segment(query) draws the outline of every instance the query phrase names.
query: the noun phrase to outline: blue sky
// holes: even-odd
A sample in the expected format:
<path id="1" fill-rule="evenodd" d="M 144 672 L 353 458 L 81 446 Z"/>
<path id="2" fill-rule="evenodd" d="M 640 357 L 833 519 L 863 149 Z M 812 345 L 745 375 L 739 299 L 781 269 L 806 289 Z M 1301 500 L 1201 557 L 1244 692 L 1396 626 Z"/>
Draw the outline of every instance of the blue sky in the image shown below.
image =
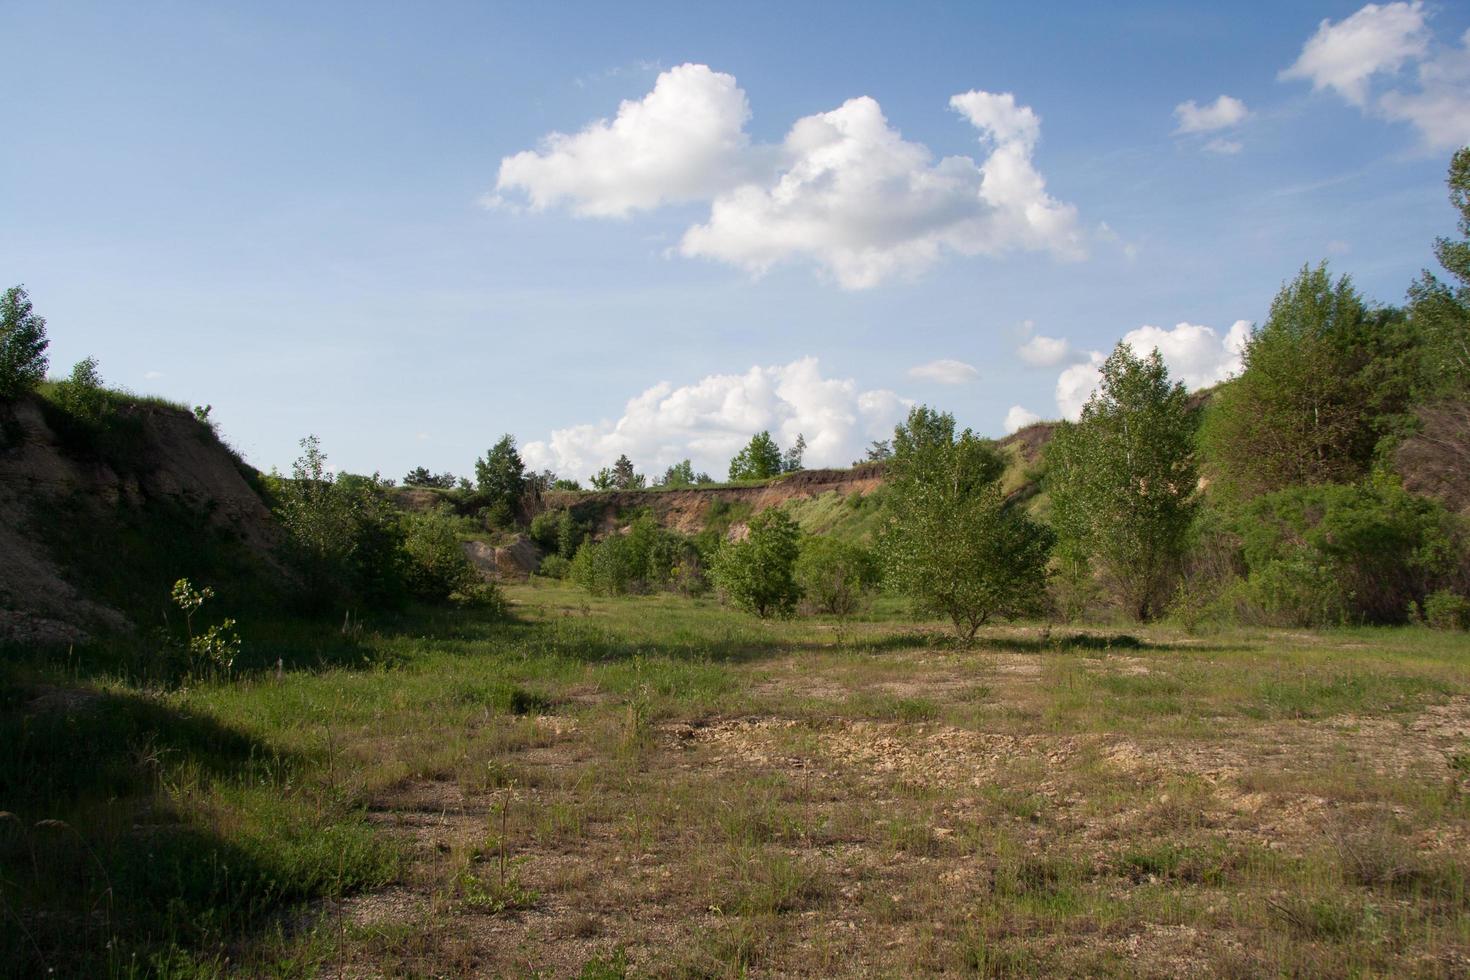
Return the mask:
<path id="1" fill-rule="evenodd" d="M 685 455 L 716 472 L 754 428 L 770 428 L 783 443 L 803 430 L 817 463 L 846 463 L 912 400 L 940 406 L 985 434 L 1074 409 L 1091 386 L 1092 356 L 1121 340 L 1156 345 L 1190 384 L 1209 383 L 1232 370 L 1244 322 L 1261 320 L 1278 286 L 1304 263 L 1327 259 L 1376 301 L 1396 303 L 1454 221 L 1442 184 L 1450 153 L 1470 136 L 1470 9 L 1443 3 L 1055 4 L 1041 13 L 1015 4 L 467 5 L 97 5 L 12 2 L 0 7 L 6 50 L 7 153 L 0 157 L 0 279 L 25 283 L 50 328 L 55 373 L 90 353 L 109 382 L 213 407 L 227 437 L 261 468 L 290 466 L 299 437 L 314 432 L 339 467 L 397 477 L 415 464 L 462 473 L 504 431 L 517 435 L 532 462 L 581 478 L 625 451 L 651 472 Z"/>

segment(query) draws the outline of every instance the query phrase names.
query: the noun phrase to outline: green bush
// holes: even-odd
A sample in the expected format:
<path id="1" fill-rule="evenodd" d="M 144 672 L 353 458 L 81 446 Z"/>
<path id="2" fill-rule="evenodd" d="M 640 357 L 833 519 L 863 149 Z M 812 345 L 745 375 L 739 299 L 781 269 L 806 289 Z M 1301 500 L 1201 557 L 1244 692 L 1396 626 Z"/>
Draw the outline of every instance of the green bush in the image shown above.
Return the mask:
<path id="1" fill-rule="evenodd" d="M 749 522 L 749 535 L 742 541 L 725 542 L 716 555 L 713 572 L 715 582 L 730 601 L 762 618 L 790 615 L 802 594 L 795 578 L 795 565 L 799 552 L 799 526 L 783 511 L 772 508 L 762 512 Z"/>
<path id="2" fill-rule="evenodd" d="M 110 407 L 106 391 L 97 368 L 98 364 L 95 358 L 87 357 L 75 364 L 68 378 L 56 385 L 54 401 L 74 418 L 86 423 L 95 425 L 102 422 Z"/>
<path id="3" fill-rule="evenodd" d="M 561 580 L 567 578 L 571 571 L 572 562 L 558 554 L 550 554 L 543 558 L 538 568 L 537 573 L 544 577 Z"/>
<path id="4" fill-rule="evenodd" d="M 865 548 L 830 537 L 808 537 L 801 542 L 800 553 L 795 566 L 795 579 L 807 602 L 818 612 L 839 616 L 848 616 L 858 611 L 878 584 L 879 570 L 876 561 Z"/>
<path id="5" fill-rule="evenodd" d="M 637 561 L 626 535 L 612 535 L 600 541 L 587 541 L 580 547 L 571 563 L 570 574 L 573 581 L 595 595 L 621 595 L 634 591 L 637 585 Z"/>
<path id="6" fill-rule="evenodd" d="M 1423 612 L 1425 621 L 1431 628 L 1445 630 L 1463 630 L 1470 629 L 1470 599 L 1447 589 L 1441 589 L 1428 595 L 1423 604 Z"/>
<path id="7" fill-rule="evenodd" d="M 1236 512 L 1235 523 L 1247 572 L 1246 599 L 1269 621 L 1298 626 L 1323 625 L 1341 621 L 1387 624 L 1403 623 L 1411 602 L 1422 602 L 1453 570 L 1459 550 L 1453 519 L 1438 502 L 1410 494 L 1395 480 L 1380 476 L 1355 485 L 1327 484 L 1290 488 L 1257 498 Z"/>
<path id="8" fill-rule="evenodd" d="M 452 595 L 465 592 L 480 579 L 473 566 L 466 556 L 452 521 L 441 512 L 403 515 L 402 523 L 404 532 L 403 549 L 408 557 L 406 575 L 408 588 L 416 598 L 431 601 L 445 601 Z"/>

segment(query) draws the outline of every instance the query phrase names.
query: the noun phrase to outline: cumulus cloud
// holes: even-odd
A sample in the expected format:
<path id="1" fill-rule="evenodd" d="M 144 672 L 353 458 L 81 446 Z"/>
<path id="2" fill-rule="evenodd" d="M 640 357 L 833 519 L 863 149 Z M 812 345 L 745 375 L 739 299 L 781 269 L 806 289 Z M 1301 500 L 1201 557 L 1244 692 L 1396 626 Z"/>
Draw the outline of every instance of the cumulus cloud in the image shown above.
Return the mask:
<path id="1" fill-rule="evenodd" d="M 799 433 L 805 436 L 807 465 L 847 465 L 872 439 L 888 437 L 910 403 L 887 389 L 862 390 L 853 379 L 823 378 L 816 358 L 808 357 L 781 366 L 753 367 L 742 374 L 711 375 L 695 383 L 679 386 L 663 381 L 628 400 L 619 419 L 555 430 L 546 440 L 526 443 L 521 453 L 532 468 L 548 468 L 573 477 L 584 477 L 626 453 L 641 470 L 652 473 L 690 456 L 698 467 L 722 474 L 730 459 L 758 431 L 769 430 L 780 445 L 789 446 Z"/>
<path id="2" fill-rule="evenodd" d="M 1429 39 L 1422 2 L 1415 0 L 1411 3 L 1397 2 L 1384 5 L 1368 4 L 1336 25 L 1329 19 L 1321 20 L 1317 31 L 1305 44 L 1297 61 L 1278 75 L 1282 80 L 1310 80 L 1315 91 L 1329 88 L 1354 105 L 1363 106 L 1367 100 L 1370 78 L 1378 72 L 1395 72 L 1407 61 L 1425 55 Z"/>
<path id="3" fill-rule="evenodd" d="M 963 384 L 977 380 L 980 376 L 979 371 L 974 366 L 961 361 L 950 359 L 941 359 L 910 368 L 907 376 L 916 379 L 951 385 Z"/>
<path id="4" fill-rule="evenodd" d="M 1390 90 L 1379 97 L 1378 108 L 1382 115 L 1391 120 L 1410 123 L 1418 129 L 1427 149 L 1435 150 L 1455 149 L 1470 142 L 1470 29 L 1461 38 L 1459 48 L 1445 48 L 1434 57 L 1421 63 L 1417 72 L 1418 90 Z"/>
<path id="5" fill-rule="evenodd" d="M 1241 100 L 1222 94 L 1212 103 L 1201 106 L 1191 99 L 1176 106 L 1173 113 L 1178 120 L 1177 133 L 1204 133 L 1232 127 L 1242 122 L 1249 114 L 1247 107 Z"/>
<path id="6" fill-rule="evenodd" d="M 1137 356 L 1146 356 L 1156 349 L 1160 353 L 1173 380 L 1182 382 L 1189 391 L 1208 387 L 1226 380 L 1240 370 L 1243 352 L 1251 333 L 1251 323 L 1239 319 L 1222 336 L 1210 327 L 1182 322 L 1169 330 L 1147 324 L 1127 333 L 1122 339 Z M 1085 362 L 1070 366 L 1060 373 L 1055 392 L 1058 409 L 1062 417 L 1075 420 L 1101 381 L 1100 369 L 1105 359 L 1103 352 L 1091 351 Z"/>
<path id="7" fill-rule="evenodd" d="M 1054 367 L 1076 358 L 1080 355 L 1066 338 L 1055 338 L 1034 334 L 1034 324 L 1028 320 L 1022 326 L 1022 332 L 1028 338 L 1018 346 L 1016 353 L 1025 363 L 1033 367 Z"/>
<path id="8" fill-rule="evenodd" d="M 653 90 L 641 100 L 622 102 L 614 119 L 595 121 L 573 136 L 555 132 L 544 138 L 539 149 L 523 151 L 502 160 L 496 186 L 497 195 L 521 191 L 535 210 L 566 202 L 577 215 L 616 217 L 668 203 L 703 199 L 743 177 L 749 164 L 749 140 L 743 128 L 750 114 L 746 96 L 731 75 L 715 72 L 703 65 L 685 64 L 659 74 Z"/>
<path id="9" fill-rule="evenodd" d="M 1005 416 L 1004 425 L 1006 433 L 1010 434 L 1037 422 L 1041 421 L 1041 416 L 1018 405 L 1012 405 Z"/>
<path id="10" fill-rule="evenodd" d="M 1051 197 L 1032 157 L 1040 137 L 1040 117 L 1012 95 L 973 91 L 953 96 L 949 106 L 979 130 L 986 157 L 979 163 L 966 155 L 937 159 L 925 145 L 903 139 L 871 97 L 852 98 L 834 110 L 797 119 L 779 146 L 754 145 L 743 130 L 750 110 L 734 78 L 700 65 L 683 65 L 660 75 L 653 91 L 642 100 L 624 102 L 614 120 L 595 122 L 574 136 L 553 132 L 538 150 L 521 152 L 502 161 L 495 200 L 520 191 L 536 209 L 566 202 L 576 214 L 608 217 L 679 201 L 709 200 L 708 219 L 685 230 L 675 252 L 720 261 L 759 275 L 784 262 L 810 261 L 846 288 L 867 288 L 892 277 L 921 273 L 946 254 L 995 255 L 1017 250 L 1045 251 L 1070 260 L 1086 255 L 1075 207 Z"/>
<path id="11" fill-rule="evenodd" d="M 1470 30 L 1460 37 L 1458 46 L 1438 44 L 1429 28 L 1423 2 L 1369 4 L 1339 23 L 1323 20 L 1316 34 L 1307 41 L 1297 62 L 1279 74 L 1283 80 L 1310 80 L 1315 91 L 1329 89 L 1366 113 L 1416 127 L 1427 150 L 1455 149 L 1470 142 Z M 1374 95 L 1374 81 L 1398 75 L 1409 64 L 1416 69 L 1409 78 L 1400 78 Z"/>

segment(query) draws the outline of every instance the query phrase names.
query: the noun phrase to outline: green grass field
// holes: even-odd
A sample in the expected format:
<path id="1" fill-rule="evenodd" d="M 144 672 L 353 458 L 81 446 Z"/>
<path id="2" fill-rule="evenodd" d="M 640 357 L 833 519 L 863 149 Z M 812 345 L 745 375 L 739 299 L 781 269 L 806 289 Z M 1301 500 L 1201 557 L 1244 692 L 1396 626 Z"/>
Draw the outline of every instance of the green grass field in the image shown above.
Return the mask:
<path id="1" fill-rule="evenodd" d="M 1418 629 L 1190 634 L 1165 628 L 996 627 L 967 649 L 885 601 L 860 621 L 760 622 L 707 601 L 664 596 L 599 600 L 564 585 L 511 586 L 513 622 L 468 610 L 421 613 L 349 629 L 241 623 L 252 670 L 243 678 L 159 691 L 106 675 L 80 652 L 63 665 L 12 656 L 5 674 L 0 772 L 0 974 L 68 976 L 711 976 L 825 974 L 1455 976 L 1470 970 L 1470 637 Z"/>

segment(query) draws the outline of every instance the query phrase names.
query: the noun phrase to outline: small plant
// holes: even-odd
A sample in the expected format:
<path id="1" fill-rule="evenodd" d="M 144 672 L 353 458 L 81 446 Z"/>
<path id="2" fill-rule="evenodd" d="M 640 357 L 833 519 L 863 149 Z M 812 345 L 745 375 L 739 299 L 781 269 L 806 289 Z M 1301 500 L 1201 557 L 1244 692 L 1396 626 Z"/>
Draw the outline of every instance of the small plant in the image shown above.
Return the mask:
<path id="1" fill-rule="evenodd" d="M 87 357 L 75 364 L 68 378 L 57 385 L 55 400 L 68 413 L 81 421 L 94 424 L 100 423 L 107 413 L 107 394 L 94 357 Z"/>
<path id="2" fill-rule="evenodd" d="M 1425 600 L 1423 606 L 1424 621 L 1432 628 L 1442 630 L 1465 630 L 1470 627 L 1470 600 L 1445 588 L 1430 594 Z"/>
<path id="3" fill-rule="evenodd" d="M 227 618 L 196 636 L 192 622 L 194 616 L 205 603 L 214 597 L 215 591 L 208 586 L 197 590 L 187 578 L 181 578 L 174 584 L 171 594 L 172 601 L 183 612 L 185 619 L 186 647 L 191 675 L 202 676 L 205 672 L 229 674 L 240 649 L 241 642 L 236 630 L 236 620 Z"/>

